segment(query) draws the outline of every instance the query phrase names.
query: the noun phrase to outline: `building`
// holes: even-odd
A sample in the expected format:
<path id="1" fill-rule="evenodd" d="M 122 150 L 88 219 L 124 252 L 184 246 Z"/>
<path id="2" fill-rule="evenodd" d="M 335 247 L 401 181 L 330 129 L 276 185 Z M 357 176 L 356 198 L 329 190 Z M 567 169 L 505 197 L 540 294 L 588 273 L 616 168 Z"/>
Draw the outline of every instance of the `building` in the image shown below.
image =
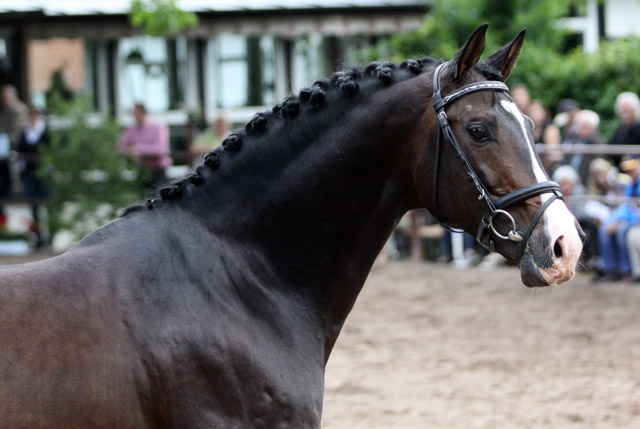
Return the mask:
<path id="1" fill-rule="evenodd" d="M 640 27 L 639 23 L 640 11 L 640 2 L 636 0 L 585 0 L 585 7 L 583 13 L 577 13 L 573 16 L 562 19 L 560 24 L 574 32 L 581 38 L 580 42 L 585 52 L 589 53 L 598 50 L 600 40 L 634 37 L 640 36 Z"/>
<path id="2" fill-rule="evenodd" d="M 70 89 L 92 95 L 96 113 L 114 115 L 124 123 L 130 121 L 129 112 L 134 102 L 143 101 L 155 116 L 159 116 L 172 126 L 172 139 L 178 147 L 185 141 L 184 128 L 190 115 L 204 116 L 209 122 L 222 113 L 233 122 L 244 122 L 255 112 L 273 105 L 287 95 L 343 66 L 366 61 L 366 49 L 381 38 L 419 28 L 428 8 L 425 0 L 215 0 L 182 0 L 179 4 L 183 9 L 197 13 L 201 23 L 178 37 L 168 39 L 148 37 L 129 25 L 127 14 L 130 0 L 28 0 L 14 1 L 0 0 L 0 82 L 16 84 L 22 97 L 37 106 L 45 107 L 53 73 L 57 71 Z"/>
<path id="3" fill-rule="evenodd" d="M 148 37 L 129 25 L 127 14 L 130 0 L 0 0 L 0 83 L 11 83 L 18 87 L 21 96 L 35 106 L 45 107 L 54 71 L 74 91 L 92 95 L 95 113 L 116 116 L 124 125 L 132 120 L 128 112 L 135 101 L 143 101 L 153 114 L 171 124 L 174 146 L 182 148 L 188 140 L 185 125 L 190 117 L 203 117 L 209 123 L 222 114 L 235 123 L 243 123 L 255 112 L 273 105 L 287 95 L 343 66 L 368 62 L 366 49 L 382 38 L 419 28 L 428 9 L 428 0 L 180 0 L 180 7 L 198 14 L 201 23 L 178 37 L 166 39 Z M 638 0 L 585 0 L 584 7 L 560 23 L 575 32 L 577 41 L 588 52 L 595 51 L 601 39 L 640 35 L 636 17 L 640 11 Z"/>

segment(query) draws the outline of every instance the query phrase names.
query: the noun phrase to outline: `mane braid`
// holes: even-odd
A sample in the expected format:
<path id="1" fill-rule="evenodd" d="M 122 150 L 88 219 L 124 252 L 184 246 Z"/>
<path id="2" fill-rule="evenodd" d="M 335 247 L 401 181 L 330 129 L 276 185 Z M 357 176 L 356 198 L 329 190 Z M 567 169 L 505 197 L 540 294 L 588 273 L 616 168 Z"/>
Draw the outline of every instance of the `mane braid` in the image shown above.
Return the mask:
<path id="1" fill-rule="evenodd" d="M 220 164 L 219 150 L 215 150 L 207 154 L 204 158 L 204 165 L 214 170 L 218 168 Z"/>
<path id="2" fill-rule="evenodd" d="M 314 86 L 314 87 L 311 92 L 309 100 L 309 104 L 313 107 L 315 108 L 319 108 L 324 102 L 326 97 L 326 93 L 324 89 L 319 86 Z"/>
<path id="3" fill-rule="evenodd" d="M 239 152 L 241 145 L 241 139 L 240 135 L 236 133 L 232 133 L 227 136 L 223 141 L 221 145 L 224 151 L 233 152 Z M 260 125 L 262 127 L 266 126 L 266 119 L 264 125 Z M 254 125 L 257 127 L 259 125 Z M 249 124 L 246 125 L 249 127 Z"/>
<path id="4" fill-rule="evenodd" d="M 364 91 L 369 92 L 385 88 L 396 82 L 407 80 L 431 70 L 442 61 L 430 58 L 406 60 L 399 65 L 389 62 L 373 62 L 365 67 L 357 66 L 334 73 L 330 79 L 317 80 L 311 87 L 302 88 L 298 96 L 292 95 L 286 97 L 269 111 L 257 113 L 245 126 L 243 130 L 231 133 L 223 141 L 220 147 L 204 156 L 202 165 L 183 179 L 160 189 L 159 193 L 162 200 L 176 200 L 182 197 L 188 185 L 200 186 L 206 183 L 202 168 L 213 170 L 219 169 L 222 153 L 238 153 L 243 146 L 243 138 L 256 138 L 269 133 L 269 123 L 278 120 L 289 121 L 299 117 L 306 105 L 307 116 L 322 108 L 332 91 L 339 91 L 346 98 L 351 98 L 363 90 L 363 82 L 379 82 L 383 85 L 366 85 Z M 489 79 L 501 78 L 501 73 L 485 63 L 480 63 L 475 67 Z M 123 210 L 121 217 L 146 208 L 150 210 L 156 207 L 155 200 L 147 200 L 145 205 L 134 206 Z"/>
<path id="5" fill-rule="evenodd" d="M 199 186 L 205 183 L 205 182 L 204 178 L 199 169 L 189 173 L 186 177 L 186 179 L 196 186 Z"/>
<path id="6" fill-rule="evenodd" d="M 182 195 L 184 190 L 184 186 L 183 181 L 179 181 L 172 184 L 166 187 L 160 189 L 160 195 L 163 200 L 172 200 L 180 198 Z"/>
<path id="7" fill-rule="evenodd" d="M 300 110 L 300 101 L 293 96 L 287 96 L 280 105 L 275 106 L 272 111 L 275 115 L 279 114 L 283 119 L 288 119 L 295 118 L 299 114 Z M 308 100 L 311 94 L 311 90 L 307 88 L 308 90 L 308 96 L 305 101 L 309 101 Z M 301 93 L 300 99 L 302 99 L 302 91 Z"/>

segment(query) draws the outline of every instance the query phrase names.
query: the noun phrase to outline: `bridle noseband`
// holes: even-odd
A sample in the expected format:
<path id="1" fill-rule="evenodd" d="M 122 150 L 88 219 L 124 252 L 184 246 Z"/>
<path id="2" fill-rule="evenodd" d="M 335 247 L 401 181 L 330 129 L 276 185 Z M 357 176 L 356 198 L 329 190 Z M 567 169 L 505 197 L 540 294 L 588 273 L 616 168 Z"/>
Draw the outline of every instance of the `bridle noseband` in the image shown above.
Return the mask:
<path id="1" fill-rule="evenodd" d="M 500 239 L 509 240 L 520 243 L 515 262 L 519 263 L 527 247 L 528 240 L 541 216 L 554 200 L 562 197 L 561 189 L 558 183 L 551 181 L 547 181 L 533 184 L 494 200 L 476 173 L 460 146 L 449 123 L 445 107 L 463 96 L 480 91 L 509 91 L 508 87 L 502 82 L 496 81 L 486 81 L 476 82 L 462 87 L 445 97 L 441 95 L 440 74 L 447 63 L 443 63 L 437 67 L 433 79 L 433 97 L 439 125 L 437 135 L 432 196 L 434 216 L 443 227 L 452 232 L 463 232 L 443 223 L 438 216 L 437 194 L 439 163 L 443 137 L 450 142 L 456 153 L 456 156 L 466 171 L 468 178 L 478 194 L 478 200 L 482 200 L 485 205 L 485 212 L 478 228 L 477 237 L 478 242 L 488 249 L 494 252 L 494 242 L 491 236 L 491 232 Z M 506 209 L 516 204 L 544 193 L 549 193 L 553 194 L 537 211 L 526 230 L 518 230 L 515 219 Z M 495 221 L 501 215 L 511 222 L 512 228 L 507 235 L 501 234 L 494 225 Z"/>

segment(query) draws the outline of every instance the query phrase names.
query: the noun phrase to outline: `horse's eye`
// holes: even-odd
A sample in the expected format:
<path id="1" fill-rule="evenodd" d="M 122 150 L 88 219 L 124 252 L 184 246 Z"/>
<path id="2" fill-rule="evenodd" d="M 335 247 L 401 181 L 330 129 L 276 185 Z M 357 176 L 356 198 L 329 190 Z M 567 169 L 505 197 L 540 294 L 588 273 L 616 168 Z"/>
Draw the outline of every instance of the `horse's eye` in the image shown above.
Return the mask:
<path id="1" fill-rule="evenodd" d="M 476 125 L 472 125 L 474 126 L 469 127 L 468 131 L 471 137 L 475 140 L 479 142 L 483 142 L 488 140 L 489 138 L 489 134 L 486 128 L 482 126 Z"/>

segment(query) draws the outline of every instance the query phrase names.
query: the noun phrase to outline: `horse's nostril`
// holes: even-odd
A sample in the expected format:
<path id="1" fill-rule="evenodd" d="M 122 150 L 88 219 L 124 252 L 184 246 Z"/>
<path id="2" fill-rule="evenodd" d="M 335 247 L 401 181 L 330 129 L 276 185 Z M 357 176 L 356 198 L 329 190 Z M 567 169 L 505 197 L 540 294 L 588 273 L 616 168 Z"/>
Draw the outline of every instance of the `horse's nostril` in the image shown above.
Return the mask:
<path id="1" fill-rule="evenodd" d="M 555 258 L 559 259 L 562 258 L 563 254 L 563 248 L 562 250 L 561 240 L 564 238 L 561 236 L 556 241 L 553 248 L 553 251 Z"/>

